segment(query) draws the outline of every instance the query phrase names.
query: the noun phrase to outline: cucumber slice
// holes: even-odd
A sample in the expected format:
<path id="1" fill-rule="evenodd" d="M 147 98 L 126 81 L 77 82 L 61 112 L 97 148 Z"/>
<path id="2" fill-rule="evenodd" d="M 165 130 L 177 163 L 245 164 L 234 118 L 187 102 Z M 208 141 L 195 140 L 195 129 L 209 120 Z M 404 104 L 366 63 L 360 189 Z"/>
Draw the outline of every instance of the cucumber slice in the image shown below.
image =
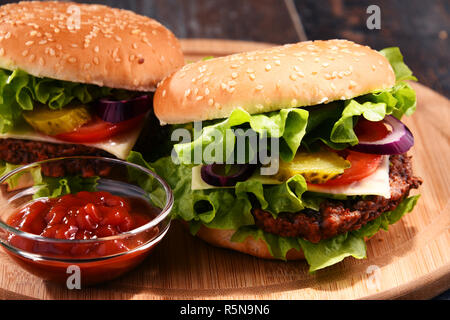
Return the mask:
<path id="1" fill-rule="evenodd" d="M 287 163 L 282 161 L 280 165 L 279 173 L 277 175 L 277 179 L 284 181 L 295 175 L 299 174 L 303 176 L 308 183 L 321 184 L 326 182 L 344 173 L 344 170 L 350 168 L 351 166 L 350 162 L 341 157 L 336 153 L 329 151 L 321 151 L 313 153 L 297 153 L 292 162 Z"/>
<path id="2" fill-rule="evenodd" d="M 84 105 L 67 106 L 59 110 L 50 110 L 47 106 L 37 106 L 33 111 L 27 111 L 22 114 L 27 123 L 36 130 L 44 134 L 51 136 L 74 131 L 75 130 L 87 123 L 91 120 L 91 116 L 88 107 Z"/>

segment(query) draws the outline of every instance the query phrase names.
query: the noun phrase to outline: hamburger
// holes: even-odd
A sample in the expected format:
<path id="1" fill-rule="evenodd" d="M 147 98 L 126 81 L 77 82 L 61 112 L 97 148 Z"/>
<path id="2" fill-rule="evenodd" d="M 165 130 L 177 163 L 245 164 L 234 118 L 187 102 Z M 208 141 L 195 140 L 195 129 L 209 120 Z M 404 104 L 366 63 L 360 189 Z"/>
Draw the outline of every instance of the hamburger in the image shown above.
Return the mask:
<path id="1" fill-rule="evenodd" d="M 102 156 L 125 159 L 135 144 L 146 122 L 152 123 L 152 98 L 158 82 L 184 64 L 183 55 L 178 41 L 171 32 L 155 20 L 124 10 L 116 9 L 101 5 L 78 4 L 67 2 L 40 2 L 36 1 L 2 5 L 0 9 L 0 174 L 4 174 L 17 166 L 56 157 L 77 156 Z M 46 169 L 47 176 L 64 176 L 68 169 L 57 165 Z M 74 165 L 82 168 L 85 176 L 101 173 L 101 169 L 79 163 Z"/>
<path id="2" fill-rule="evenodd" d="M 186 65 L 160 83 L 154 97 L 154 113 L 162 124 L 171 125 L 175 142 L 172 155 L 148 164 L 138 153 L 132 153 L 129 159 L 152 168 L 168 181 L 175 193 L 174 218 L 183 221 L 192 234 L 216 246 L 231 249 L 262 258 L 289 260 L 307 259 L 311 272 L 333 265 L 350 256 L 360 259 L 366 257 L 366 241 L 382 229 L 386 230 L 414 207 L 419 196 L 410 196 L 410 191 L 419 187 L 422 181 L 413 175 L 410 156 L 406 153 L 414 144 L 413 133 L 400 121 L 404 115 L 410 115 L 416 110 L 416 94 L 406 80 L 417 80 L 406 65 L 398 48 L 389 48 L 379 51 L 345 40 L 303 42 L 205 60 Z M 183 132 L 191 134 L 187 139 Z"/>

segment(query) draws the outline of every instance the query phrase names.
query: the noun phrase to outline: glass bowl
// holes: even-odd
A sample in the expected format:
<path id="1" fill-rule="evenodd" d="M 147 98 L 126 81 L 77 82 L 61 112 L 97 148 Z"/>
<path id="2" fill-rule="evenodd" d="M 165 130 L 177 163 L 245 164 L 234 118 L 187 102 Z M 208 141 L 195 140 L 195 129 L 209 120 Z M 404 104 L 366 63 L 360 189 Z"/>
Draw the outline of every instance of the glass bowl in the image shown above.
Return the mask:
<path id="1" fill-rule="evenodd" d="M 68 157 L 48 160 L 23 166 L 0 178 L 0 243 L 13 260 L 25 269 L 43 279 L 63 283 L 69 286 L 90 285 L 114 279 L 138 265 L 165 236 L 170 226 L 170 214 L 173 203 L 173 194 L 167 183 L 152 171 L 138 165 L 119 160 L 100 157 Z M 112 194 L 145 203 L 145 224 L 125 232 L 105 237 L 78 239 L 56 239 L 22 231 L 10 225 L 8 219 L 19 211 L 25 206 L 41 200 L 45 201 L 58 195 L 75 194 L 86 191 L 106 191 Z M 114 248 L 109 251 L 104 248 Z"/>

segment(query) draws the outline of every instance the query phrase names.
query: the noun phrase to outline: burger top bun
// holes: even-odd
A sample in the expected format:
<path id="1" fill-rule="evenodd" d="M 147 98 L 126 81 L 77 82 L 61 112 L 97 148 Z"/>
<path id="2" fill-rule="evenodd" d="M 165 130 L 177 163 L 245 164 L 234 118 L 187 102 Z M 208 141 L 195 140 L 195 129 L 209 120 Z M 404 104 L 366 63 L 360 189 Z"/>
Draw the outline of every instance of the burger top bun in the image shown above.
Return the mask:
<path id="1" fill-rule="evenodd" d="M 223 118 L 228 117 L 234 109 L 241 107 L 251 114 L 256 114 L 294 107 L 308 106 L 356 97 L 378 89 L 386 89 L 395 85 L 395 74 L 387 59 L 378 52 L 367 47 L 345 40 L 330 40 L 326 41 L 302 42 L 202 61 L 186 65 L 178 71 L 160 83 L 155 95 L 154 107 L 156 115 L 162 123 L 174 124 Z"/>
<path id="2" fill-rule="evenodd" d="M 55 79 L 137 91 L 147 91 L 154 90 L 158 82 L 184 64 L 183 56 L 179 42 L 171 32 L 155 20 L 125 10 L 115 9 L 101 5 L 78 4 L 67 2 L 36 2 L 32 1 L 5 5 L 0 7 L 0 68 L 11 70 L 20 69 L 36 77 L 46 77 Z"/>

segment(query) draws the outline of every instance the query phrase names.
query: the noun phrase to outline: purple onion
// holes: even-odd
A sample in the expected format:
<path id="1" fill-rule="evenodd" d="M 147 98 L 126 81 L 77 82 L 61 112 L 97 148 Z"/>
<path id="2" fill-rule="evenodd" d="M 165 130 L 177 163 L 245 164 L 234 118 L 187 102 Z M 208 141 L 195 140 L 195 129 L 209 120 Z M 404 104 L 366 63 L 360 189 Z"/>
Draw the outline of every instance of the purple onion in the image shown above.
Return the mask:
<path id="1" fill-rule="evenodd" d="M 410 130 L 399 120 L 393 116 L 387 116 L 383 121 L 387 124 L 391 126 L 392 130 L 386 137 L 380 140 L 374 141 L 362 141 L 360 140 L 358 145 L 351 147 L 352 150 L 364 153 L 384 155 L 389 155 L 402 154 L 408 151 L 414 144 L 414 138 Z"/>
<path id="2" fill-rule="evenodd" d="M 235 173 L 226 176 L 216 173 L 217 169 L 225 165 L 217 164 L 213 164 L 211 165 L 206 165 L 201 168 L 201 176 L 203 180 L 207 183 L 212 186 L 221 187 L 230 187 L 234 186 L 239 182 L 245 181 L 250 178 L 256 168 L 256 165 L 244 164 L 236 164 L 232 166 L 237 167 L 238 171 Z"/>
<path id="3" fill-rule="evenodd" d="M 98 100 L 96 104 L 96 111 L 99 117 L 104 121 L 112 123 L 117 123 L 131 119 L 143 114 L 149 111 L 152 107 L 152 99 L 151 95 L 143 95 L 136 98 L 128 100 L 111 100 L 106 98 Z"/>

